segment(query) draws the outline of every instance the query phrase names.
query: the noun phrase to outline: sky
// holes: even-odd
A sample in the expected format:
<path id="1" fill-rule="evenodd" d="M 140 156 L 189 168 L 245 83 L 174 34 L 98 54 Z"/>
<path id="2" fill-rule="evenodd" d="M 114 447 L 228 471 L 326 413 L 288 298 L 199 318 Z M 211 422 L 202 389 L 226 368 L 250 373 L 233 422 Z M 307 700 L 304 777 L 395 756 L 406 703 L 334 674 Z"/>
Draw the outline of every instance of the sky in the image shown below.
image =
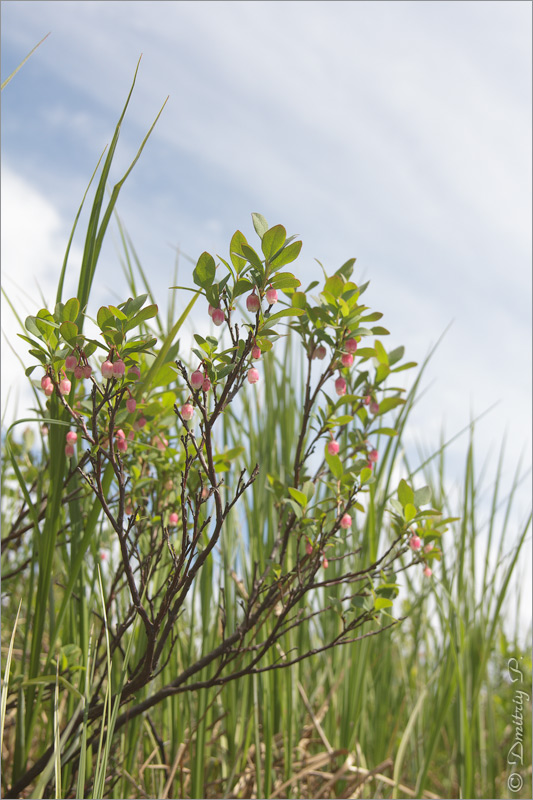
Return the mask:
<path id="1" fill-rule="evenodd" d="M 357 257 L 355 280 L 371 280 L 365 299 L 391 332 L 387 347 L 405 345 L 407 359 L 421 362 L 450 325 L 427 369 L 423 396 L 413 413 L 406 443 L 429 454 L 438 447 L 442 431 L 449 438 L 496 403 L 495 408 L 477 423 L 478 458 L 493 471 L 502 439 L 507 436 L 505 478 L 509 482 L 521 457 L 526 470 L 531 464 L 531 356 L 532 170 L 531 3 L 519 1 L 267 2 L 62 2 L 8 0 L 2 3 L 1 60 L 3 80 L 47 32 L 51 34 L 2 93 L 2 284 L 22 318 L 41 307 L 41 292 L 51 305 L 71 225 L 96 162 L 111 137 L 142 53 L 136 87 L 123 125 L 112 179 L 121 178 L 167 95 L 168 102 L 143 153 L 123 189 L 117 207 L 161 305 L 165 306 L 178 248 L 195 260 L 204 250 L 227 257 L 229 240 L 236 228 L 253 238 L 250 213 L 255 211 L 303 237 L 302 255 L 293 267 L 302 281 L 322 277 L 317 258 L 331 274 L 350 257 Z M 2 298 L 2 414 L 10 422 L 28 401 L 19 363 L 5 341 L 9 340 L 28 366 L 10 311 Z M 96 275 L 94 305 L 126 300 L 114 229 L 108 236 Z M 449 448 L 450 473 L 461 481 L 467 446 L 466 433 Z M 66 295 L 74 294 L 83 240 L 74 243 Z M 530 478 L 520 488 L 518 518 L 523 519 L 531 505 Z M 191 265 L 180 259 L 180 283 L 190 283 Z"/>

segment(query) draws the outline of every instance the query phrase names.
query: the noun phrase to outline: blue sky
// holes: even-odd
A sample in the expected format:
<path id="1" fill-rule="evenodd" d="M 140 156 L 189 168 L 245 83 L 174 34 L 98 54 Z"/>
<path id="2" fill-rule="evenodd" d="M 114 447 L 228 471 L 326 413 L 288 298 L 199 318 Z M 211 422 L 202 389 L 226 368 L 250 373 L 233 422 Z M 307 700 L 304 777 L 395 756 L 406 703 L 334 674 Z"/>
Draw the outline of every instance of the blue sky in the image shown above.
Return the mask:
<path id="1" fill-rule="evenodd" d="M 304 244 L 296 269 L 301 278 L 321 277 L 315 257 L 331 272 L 352 256 L 357 256 L 357 278 L 371 280 L 366 302 L 383 313 L 391 348 L 404 343 L 409 359 L 421 361 L 452 319 L 453 324 L 432 361 L 407 441 L 430 452 L 437 446 L 442 427 L 450 437 L 496 401 L 500 405 L 479 423 L 479 450 L 492 466 L 503 435 L 508 434 L 507 469 L 512 472 L 522 452 L 527 467 L 531 461 L 531 3 L 525 2 L 169 2 L 2 2 L 2 74 L 4 79 L 47 32 L 52 33 L 2 94 L 2 282 L 23 317 L 41 306 L 37 283 L 51 304 L 72 220 L 98 157 L 110 138 L 127 94 L 139 55 L 143 54 L 136 90 L 122 131 L 114 177 L 126 167 L 167 95 L 171 98 L 139 162 L 125 186 L 117 207 L 164 307 L 177 245 L 195 259 L 204 250 L 225 255 L 234 230 L 251 233 L 250 212 L 257 211 L 302 237 Z M 123 280 L 112 235 L 102 253 L 95 297 L 97 304 L 123 299 Z M 2 401 L 8 420 L 27 398 L 15 378 L 17 365 L 2 337 Z M 466 450 L 465 438 L 451 448 L 452 467 L 460 477 Z M 20 351 L 8 310 L 4 309 L 1 329 Z M 528 489 L 520 496 L 524 513 L 531 501 Z M 74 273 L 82 242 L 77 240 L 72 259 Z M 189 279 L 190 267 L 182 261 L 181 283 Z"/>

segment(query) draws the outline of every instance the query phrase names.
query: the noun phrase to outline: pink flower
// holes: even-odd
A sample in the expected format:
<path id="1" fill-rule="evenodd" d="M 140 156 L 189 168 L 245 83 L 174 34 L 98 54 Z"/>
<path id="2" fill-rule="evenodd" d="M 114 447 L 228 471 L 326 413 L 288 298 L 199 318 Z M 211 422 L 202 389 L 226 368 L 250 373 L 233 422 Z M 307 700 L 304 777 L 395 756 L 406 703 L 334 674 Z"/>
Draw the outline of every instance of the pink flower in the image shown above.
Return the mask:
<path id="1" fill-rule="evenodd" d="M 333 440 L 332 440 L 328 443 L 327 447 L 328 453 L 331 455 L 337 455 L 340 449 L 340 447 L 337 441 Z"/>
<path id="2" fill-rule="evenodd" d="M 137 365 L 134 365 L 129 368 L 128 372 L 128 376 L 132 378 L 139 379 L 141 374 L 140 369 Z"/>
<path id="3" fill-rule="evenodd" d="M 91 378 L 90 377 L 92 373 L 92 367 L 88 364 L 83 367 L 83 375 L 85 379 Z"/>
<path id="4" fill-rule="evenodd" d="M 62 395 L 68 394 L 71 390 L 71 383 L 69 379 L 65 378 L 64 378 L 60 381 L 59 386 L 59 390 Z"/>
<path id="5" fill-rule="evenodd" d="M 429 578 L 430 577 L 432 576 L 432 569 L 428 566 L 426 566 L 424 570 L 424 575 Z"/>
<path id="6" fill-rule="evenodd" d="M 209 302 L 208 307 L 208 315 L 211 316 L 212 316 L 212 314 L 215 309 Z"/>
<path id="7" fill-rule="evenodd" d="M 138 428 L 143 428 L 146 424 L 147 422 L 143 415 L 138 419 L 137 424 Z"/>
<path id="8" fill-rule="evenodd" d="M 379 456 L 377 451 L 378 450 L 372 449 L 368 455 L 368 458 L 370 462 L 377 462 Z"/>
<path id="9" fill-rule="evenodd" d="M 104 379 L 111 379 L 113 376 L 113 363 L 109 360 L 107 360 L 102 363 L 101 369 L 102 375 Z"/>
<path id="10" fill-rule="evenodd" d="M 260 307 L 260 301 L 259 297 L 255 293 L 255 289 L 254 292 L 248 296 L 246 302 L 246 306 L 248 311 L 254 313 L 258 311 Z"/>
<path id="11" fill-rule="evenodd" d="M 197 370 L 191 374 L 190 381 L 191 385 L 194 389 L 198 389 L 202 386 L 204 379 L 204 374 L 199 370 Z"/>
<path id="12" fill-rule="evenodd" d="M 311 555 L 313 551 L 313 547 L 312 544 L 308 538 L 307 541 L 305 548 L 306 552 L 307 555 Z"/>
<path id="13" fill-rule="evenodd" d="M 431 552 L 432 548 L 433 550 L 433 544 L 431 543 L 429 543 L 424 546 L 424 552 L 427 553 Z"/>
<path id="14" fill-rule="evenodd" d="M 185 403 L 181 408 L 180 412 L 183 419 L 188 421 L 193 418 L 194 410 L 193 406 L 189 403 Z"/>
<path id="15" fill-rule="evenodd" d="M 327 557 L 324 556 L 323 560 L 322 565 L 324 569 L 327 569 L 329 564 Z"/>
<path id="16" fill-rule="evenodd" d="M 271 305 L 277 302 L 278 300 L 278 294 L 276 289 L 272 288 L 272 286 L 271 286 L 267 289 L 266 294 L 266 296 L 267 302 Z"/>
<path id="17" fill-rule="evenodd" d="M 348 529 L 350 528 L 352 523 L 352 519 L 350 515 L 346 512 L 341 519 L 340 523 L 340 527 L 344 529 Z"/>
<path id="18" fill-rule="evenodd" d="M 225 318 L 223 310 L 219 308 L 213 310 L 211 315 L 212 317 L 213 323 L 217 326 L 219 326 L 223 324 Z"/>
<path id="19" fill-rule="evenodd" d="M 84 378 L 84 370 L 83 366 L 79 365 L 77 365 L 74 370 L 74 377 L 79 380 Z"/>
<path id="20" fill-rule="evenodd" d="M 116 444 L 118 450 L 122 452 L 126 452 L 128 448 L 128 444 L 126 439 L 120 438 L 118 438 Z"/>
<path id="21" fill-rule="evenodd" d="M 126 406 L 129 413 L 134 413 L 136 409 L 136 400 L 132 397 L 130 397 L 126 402 Z"/>
<path id="22" fill-rule="evenodd" d="M 71 354 L 66 358 L 65 363 L 65 370 L 69 372 L 70 372 L 74 371 L 78 363 L 78 360 L 76 356 L 77 355 Z"/>
<path id="23" fill-rule="evenodd" d="M 348 353 L 353 354 L 356 352 L 357 348 L 357 341 L 353 338 L 351 338 L 346 341 L 344 345 L 345 349 Z"/>
<path id="24" fill-rule="evenodd" d="M 124 376 L 125 372 L 125 363 L 119 359 L 113 363 L 113 377 L 120 377 Z"/>
<path id="25" fill-rule="evenodd" d="M 251 352 L 252 356 L 252 357 L 255 361 L 261 357 L 261 349 L 256 345 L 254 345 Z"/>
<path id="26" fill-rule="evenodd" d="M 76 442 L 78 437 L 76 432 L 74 431 L 68 431 L 66 435 L 66 441 L 68 444 L 72 444 Z"/>
<path id="27" fill-rule="evenodd" d="M 46 374 L 42 377 L 41 382 L 41 387 L 43 390 L 47 387 L 46 386 L 52 383 L 50 377 Z"/>
<path id="28" fill-rule="evenodd" d="M 409 545 L 412 550 L 416 551 L 420 549 L 421 545 L 421 540 L 419 536 L 415 535 L 414 535 L 410 538 Z"/>
<path id="29" fill-rule="evenodd" d="M 253 368 L 252 368 L 248 371 L 247 376 L 248 382 L 251 384 L 255 384 L 259 379 L 259 373 L 257 369 Z"/>
<path id="30" fill-rule="evenodd" d="M 341 396 L 346 394 L 346 390 L 347 386 L 345 379 L 341 377 L 339 377 L 335 382 L 335 390 L 337 394 L 337 395 Z"/>
<path id="31" fill-rule="evenodd" d="M 326 354 L 326 347 L 323 345 L 318 345 L 314 350 L 312 356 L 313 359 L 317 359 L 322 360 L 325 358 Z"/>
<path id="32" fill-rule="evenodd" d="M 353 364 L 354 360 L 354 356 L 350 353 L 343 353 L 341 357 L 341 362 L 344 368 L 345 367 L 351 367 Z"/>
<path id="33" fill-rule="evenodd" d="M 175 526 L 178 524 L 179 518 L 177 513 L 176 512 L 172 512 L 169 516 L 169 520 L 168 525 L 171 526 Z"/>
<path id="34" fill-rule="evenodd" d="M 205 392 L 209 391 L 211 388 L 211 382 L 209 378 L 205 376 L 202 386 L 202 390 Z"/>
<path id="35" fill-rule="evenodd" d="M 370 412 L 375 415 L 379 412 L 379 403 L 378 403 L 374 401 L 370 403 Z"/>
<path id="36" fill-rule="evenodd" d="M 67 444 L 65 447 L 65 456 L 69 458 L 74 456 L 74 452 L 75 452 L 73 444 Z"/>
<path id="37" fill-rule="evenodd" d="M 364 404 L 368 406 L 371 402 L 371 397 L 370 395 L 366 395 L 363 399 Z"/>

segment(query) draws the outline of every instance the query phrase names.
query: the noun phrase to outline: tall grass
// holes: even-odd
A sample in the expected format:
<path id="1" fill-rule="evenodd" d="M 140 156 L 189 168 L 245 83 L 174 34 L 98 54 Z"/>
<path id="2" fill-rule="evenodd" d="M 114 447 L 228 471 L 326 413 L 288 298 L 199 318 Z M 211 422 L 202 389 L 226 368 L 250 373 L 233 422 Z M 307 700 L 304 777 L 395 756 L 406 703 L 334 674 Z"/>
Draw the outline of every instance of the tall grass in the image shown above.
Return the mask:
<path id="1" fill-rule="evenodd" d="M 489 504 L 480 501 L 473 429 L 466 441 L 461 503 L 450 508 L 445 444 L 422 467 L 411 465 L 403 450 L 403 436 L 414 415 L 425 363 L 394 423 L 400 436 L 378 442 L 380 457 L 376 478 L 351 534 L 352 553 L 342 571 L 381 553 L 390 539 L 387 505 L 397 470 L 431 486 L 435 505 L 447 517 L 455 517 L 442 543 L 443 556 L 432 579 L 401 571 L 402 592 L 392 611 L 406 620 L 385 632 L 277 670 L 250 675 L 226 685 L 175 695 L 134 719 L 123 718 L 111 698 L 145 648 L 143 627 L 129 626 L 126 652 L 110 648 L 110 638 L 128 617 L 128 595 L 99 557 L 103 547 L 113 559 L 112 533 L 88 491 L 72 475 L 65 496 L 64 411 L 53 403 L 46 436 L 34 446 L 7 432 L 2 480 L 2 544 L 3 604 L 2 654 L 6 675 L 2 691 L 3 795 L 29 770 L 32 796 L 126 797 L 506 797 L 515 685 L 509 681 L 508 660 L 521 659 L 526 690 L 532 663 L 506 617 L 517 603 L 516 568 L 531 528 L 531 515 L 512 530 L 513 502 L 522 475 L 518 471 L 501 511 L 500 491 L 504 457 L 498 461 Z M 289 336 L 264 358 L 262 390 L 244 394 L 224 417 L 219 448 L 245 448 L 230 470 L 260 464 L 260 476 L 231 515 L 220 545 L 193 583 L 190 601 L 176 623 L 176 648 L 162 654 L 162 671 L 134 698 L 138 704 L 214 647 L 226 625 L 232 629 L 255 570 L 264 569 L 276 535 L 277 521 L 269 475 L 291 474 L 301 406 L 302 360 L 298 344 Z M 147 141 L 104 205 L 105 188 L 131 90 L 101 169 L 88 226 L 77 292 L 82 309 L 87 306 L 102 244 L 122 185 Z M 269 655 L 266 667 L 320 645 L 339 625 L 340 585 L 318 590 L 315 602 L 329 611 L 306 626 L 295 627 Z M 188 359 L 176 339 L 197 299 L 196 294 L 180 314 L 159 315 L 152 322 L 161 345 L 143 379 L 142 392 L 162 391 L 161 370 L 177 356 Z M 126 287 L 132 295 L 152 291 L 127 232 L 118 220 Z M 95 694 L 108 704 L 98 726 L 89 723 L 85 710 Z M 524 788 L 513 797 L 531 797 L 531 767 L 524 766 Z M 331 552 L 328 576 L 341 575 L 341 564 Z M 103 620 L 105 636 L 91 636 L 92 620 Z M 160 574 L 155 569 L 148 579 L 152 595 L 159 588 Z M 67 742 L 74 719 L 85 719 L 75 739 Z M 61 296 L 71 238 L 58 283 L 57 300 Z M 257 634 L 257 644 L 267 639 L 272 619 Z M 208 665 L 197 678 L 208 681 L 216 667 Z M 524 750 L 531 746 L 531 730 L 526 724 Z M 108 491 L 113 491 L 112 474 L 103 477 Z"/>

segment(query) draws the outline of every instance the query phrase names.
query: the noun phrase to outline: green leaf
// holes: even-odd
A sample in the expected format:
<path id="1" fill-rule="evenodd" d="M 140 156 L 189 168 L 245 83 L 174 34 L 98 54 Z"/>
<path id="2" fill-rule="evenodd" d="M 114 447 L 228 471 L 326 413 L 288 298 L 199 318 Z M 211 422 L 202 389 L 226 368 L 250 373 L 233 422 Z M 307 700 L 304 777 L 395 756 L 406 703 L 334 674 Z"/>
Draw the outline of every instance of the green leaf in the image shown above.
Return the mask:
<path id="1" fill-rule="evenodd" d="M 387 598 L 383 597 L 377 597 L 374 603 L 374 609 L 379 610 L 386 608 L 392 607 L 393 601 Z"/>
<path id="2" fill-rule="evenodd" d="M 254 288 L 254 284 L 246 278 L 239 278 L 234 285 L 233 296 L 234 299 L 246 292 L 250 291 Z"/>
<path id="3" fill-rule="evenodd" d="M 401 479 L 398 488 L 398 496 L 399 500 L 403 507 L 410 503 L 413 503 L 414 499 L 414 494 L 413 490 L 407 483 L 404 479 Z"/>
<path id="4" fill-rule="evenodd" d="M 336 425 L 345 425 L 352 421 L 353 421 L 354 417 L 351 415 L 345 415 L 337 417 L 332 417 L 330 421 Z"/>
<path id="5" fill-rule="evenodd" d="M 44 350 L 29 349 L 29 354 L 33 356 L 39 360 L 41 364 L 46 365 L 48 360 L 48 356 Z"/>
<path id="6" fill-rule="evenodd" d="M 384 399 L 380 401 L 379 406 L 379 415 L 383 414 L 400 405 L 405 404 L 405 400 L 399 397 L 389 397 Z"/>
<path id="7" fill-rule="evenodd" d="M 70 298 L 65 304 L 63 309 L 62 316 L 63 321 L 70 322 L 75 322 L 78 316 L 80 306 L 78 298 Z"/>
<path id="8" fill-rule="evenodd" d="M 41 339 L 41 332 L 36 323 L 34 316 L 28 316 L 25 321 L 25 326 L 26 330 L 35 336 Z"/>
<path id="9" fill-rule="evenodd" d="M 356 357 L 360 357 L 364 360 L 376 356 L 376 351 L 372 348 L 359 348 L 356 352 Z"/>
<path id="10" fill-rule="evenodd" d="M 369 431 L 368 435 L 378 434 L 382 434 L 393 437 L 398 435 L 398 431 L 392 428 L 388 427 L 381 427 L 374 430 Z"/>
<path id="11" fill-rule="evenodd" d="M 265 338 L 261 337 L 256 337 L 256 343 L 263 353 L 267 352 L 271 350 L 273 345 L 272 342 Z"/>
<path id="12" fill-rule="evenodd" d="M 356 259 L 352 258 L 347 261 L 336 271 L 335 275 L 342 275 L 347 281 L 351 277 Z"/>
<path id="13" fill-rule="evenodd" d="M 121 321 L 123 321 L 127 320 L 127 318 L 123 311 L 121 310 L 117 307 L 113 305 L 109 305 L 108 307 L 112 314 L 115 318 Z"/>
<path id="14" fill-rule="evenodd" d="M 293 500 L 291 499 L 286 499 L 285 502 L 291 506 L 295 514 L 298 519 L 302 519 L 303 513 L 301 506 Z"/>
<path id="15" fill-rule="evenodd" d="M 73 340 L 75 340 L 78 334 L 78 328 L 76 324 L 72 321 L 66 321 L 61 323 L 60 327 L 60 331 L 61 335 L 66 341 L 70 342 Z"/>
<path id="16" fill-rule="evenodd" d="M 403 517 L 403 504 L 399 501 L 391 497 L 390 501 L 391 505 L 400 516 Z"/>
<path id="17" fill-rule="evenodd" d="M 282 248 L 286 240 L 286 229 L 281 225 L 276 225 L 268 230 L 263 234 L 261 246 L 262 247 L 262 251 L 266 259 L 269 260 Z"/>
<path id="18" fill-rule="evenodd" d="M 204 251 L 199 258 L 193 273 L 193 279 L 195 284 L 205 289 L 211 286 L 214 280 L 216 267 L 213 257 L 208 253 Z"/>
<path id="19" fill-rule="evenodd" d="M 302 284 L 295 276 L 290 273 L 276 273 L 270 282 L 273 288 L 283 290 L 287 288 L 296 288 Z"/>
<path id="20" fill-rule="evenodd" d="M 315 487 L 312 481 L 307 481 L 303 484 L 302 488 L 302 492 L 303 490 L 308 502 L 314 495 L 315 491 Z"/>
<path id="21" fill-rule="evenodd" d="M 241 232 L 237 230 L 232 237 L 230 244 L 230 258 L 237 273 L 237 274 L 246 266 L 246 260 L 242 254 L 242 244 L 246 245 L 247 241 L 245 237 Z"/>
<path id="22" fill-rule="evenodd" d="M 376 385 L 381 383 L 387 378 L 390 373 L 390 369 L 388 365 L 380 363 L 376 369 L 375 382 Z"/>
<path id="23" fill-rule="evenodd" d="M 366 316 L 360 318 L 362 322 L 366 322 L 377 321 L 383 317 L 383 313 L 381 312 L 374 312 Z M 361 287 L 360 292 L 362 295 L 363 290 Z"/>
<path id="24" fill-rule="evenodd" d="M 305 309 L 307 304 L 306 294 L 302 292 L 295 292 L 292 296 L 292 304 L 293 308 Z"/>
<path id="25" fill-rule="evenodd" d="M 405 370 L 410 369 L 417 366 L 419 364 L 416 362 L 409 362 L 397 367 L 390 371 L 394 373 Z"/>
<path id="26" fill-rule="evenodd" d="M 405 350 L 404 346 L 400 346 L 390 351 L 389 356 L 389 365 L 392 366 L 403 358 Z"/>
<path id="27" fill-rule="evenodd" d="M 372 333 L 375 335 L 390 335 L 390 331 L 383 327 L 379 326 L 376 326 L 371 328 Z"/>
<path id="28" fill-rule="evenodd" d="M 128 331 L 139 325 L 148 319 L 152 318 L 156 316 L 158 312 L 158 307 L 156 304 L 152 304 L 142 309 L 134 316 L 129 321 L 125 327 L 125 330 Z"/>
<path id="29" fill-rule="evenodd" d="M 408 522 L 413 519 L 416 515 L 417 511 L 415 507 L 412 503 L 407 503 L 404 507 L 404 513 L 406 521 Z"/>
<path id="30" fill-rule="evenodd" d="M 219 283 L 215 283 L 211 286 L 206 288 L 205 291 L 207 300 L 211 304 L 214 309 L 220 306 Z"/>
<path id="31" fill-rule="evenodd" d="M 256 251 L 247 244 L 242 244 L 241 249 L 243 254 L 246 258 L 249 263 L 256 268 L 261 275 L 263 274 L 263 266 L 262 261 Z"/>
<path id="32" fill-rule="evenodd" d="M 324 290 L 325 291 L 331 294 L 334 298 L 338 298 L 342 294 L 344 286 L 344 283 L 341 277 L 337 275 L 335 275 L 328 278 L 325 283 Z"/>
<path id="33" fill-rule="evenodd" d="M 98 325 L 102 331 L 107 328 L 114 326 L 114 317 L 110 310 L 104 306 L 98 310 L 97 315 L 97 321 Z"/>
<path id="34" fill-rule="evenodd" d="M 132 317 L 143 306 L 147 299 L 149 295 L 145 294 L 139 296 L 135 298 L 129 298 L 125 303 L 118 305 L 122 310 L 128 317 Z"/>
<path id="35" fill-rule="evenodd" d="M 270 262 L 271 266 L 275 266 L 277 268 L 284 266 L 293 261 L 297 258 L 301 250 L 302 242 L 298 241 L 287 246 Z"/>
<path id="36" fill-rule="evenodd" d="M 292 316 L 301 316 L 305 313 L 303 309 L 297 308 L 286 308 L 274 314 L 267 318 L 263 326 L 263 329 L 271 327 L 280 319 L 283 317 Z"/>
<path id="37" fill-rule="evenodd" d="M 432 493 L 429 486 L 424 486 L 414 492 L 414 505 L 418 508 L 431 502 L 431 497 Z"/>
<path id="38" fill-rule="evenodd" d="M 264 235 L 268 229 L 268 224 L 265 218 L 259 213 L 253 212 L 251 216 L 254 228 L 258 236 L 262 239 Z"/>
<path id="39" fill-rule="evenodd" d="M 289 493 L 297 503 L 301 506 L 305 508 L 307 504 L 308 500 L 307 496 L 302 492 L 292 487 L 289 487 Z"/>
<path id="40" fill-rule="evenodd" d="M 41 343 L 37 342 L 23 334 L 17 334 L 17 336 L 40 351 L 44 353 L 46 352 Z"/>
<path id="41" fill-rule="evenodd" d="M 342 477 L 344 470 L 343 465 L 338 455 L 331 455 L 328 451 L 325 445 L 325 458 L 328 465 L 333 475 L 336 479 L 340 479 Z"/>
<path id="42" fill-rule="evenodd" d="M 375 348 L 376 356 L 379 362 L 387 367 L 389 364 L 389 362 L 387 354 L 382 344 L 379 340 L 375 340 Z"/>
<path id="43" fill-rule="evenodd" d="M 243 453 L 245 449 L 244 446 L 237 446 L 225 451 L 224 456 L 225 460 L 231 460 Z"/>
<path id="44" fill-rule="evenodd" d="M 361 470 L 360 476 L 360 480 L 361 484 L 362 484 L 368 481 L 372 476 L 372 470 L 367 467 L 365 467 L 365 468 Z"/>

